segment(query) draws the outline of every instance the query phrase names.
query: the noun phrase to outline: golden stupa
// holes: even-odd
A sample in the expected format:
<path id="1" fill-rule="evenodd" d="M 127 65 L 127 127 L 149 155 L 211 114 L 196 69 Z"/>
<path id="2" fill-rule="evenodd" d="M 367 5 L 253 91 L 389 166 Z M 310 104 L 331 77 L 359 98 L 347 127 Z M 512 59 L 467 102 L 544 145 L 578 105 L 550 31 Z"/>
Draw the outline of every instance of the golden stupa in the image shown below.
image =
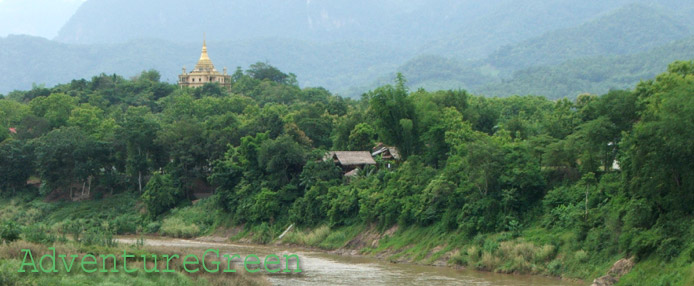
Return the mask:
<path id="1" fill-rule="evenodd" d="M 184 87 L 184 86 L 193 87 L 200 87 L 208 83 L 216 83 L 228 89 L 231 87 L 231 76 L 227 74 L 227 69 L 224 67 L 223 73 L 219 73 L 215 68 L 207 52 L 206 42 L 204 38 L 201 55 L 194 69 L 189 73 L 187 73 L 185 67 L 182 69 L 182 73 L 179 77 L 179 86 Z"/>

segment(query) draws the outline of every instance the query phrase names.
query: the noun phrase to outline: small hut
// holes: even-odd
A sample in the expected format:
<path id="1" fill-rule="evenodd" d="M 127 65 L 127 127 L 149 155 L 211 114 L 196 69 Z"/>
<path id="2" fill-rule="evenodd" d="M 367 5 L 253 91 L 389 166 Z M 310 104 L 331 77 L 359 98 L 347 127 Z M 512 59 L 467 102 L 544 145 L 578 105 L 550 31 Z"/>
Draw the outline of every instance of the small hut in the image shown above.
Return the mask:
<path id="1" fill-rule="evenodd" d="M 397 147 L 390 146 L 386 146 L 386 145 L 382 143 L 378 143 L 372 150 L 371 156 L 375 157 L 380 155 L 383 160 L 400 160 L 401 158 L 398 150 Z"/>
<path id="2" fill-rule="evenodd" d="M 367 165 L 376 165 L 376 163 L 372 157 L 370 152 L 366 151 L 329 151 L 324 158 L 324 160 L 332 160 L 335 164 L 340 166 L 344 173 L 349 173 L 357 169 L 363 169 Z"/>

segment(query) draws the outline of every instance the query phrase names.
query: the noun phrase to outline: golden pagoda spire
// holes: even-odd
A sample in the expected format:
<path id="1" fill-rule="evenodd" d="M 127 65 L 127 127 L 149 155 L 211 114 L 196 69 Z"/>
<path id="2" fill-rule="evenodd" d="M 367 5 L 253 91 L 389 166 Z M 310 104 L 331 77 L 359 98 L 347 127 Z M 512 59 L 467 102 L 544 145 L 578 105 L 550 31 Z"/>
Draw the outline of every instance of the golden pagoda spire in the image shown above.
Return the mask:
<path id="1" fill-rule="evenodd" d="M 203 44 L 200 58 L 198 62 L 195 67 L 195 70 L 202 71 L 215 71 L 214 66 L 211 61 L 207 53 L 205 34 L 203 34 Z"/>

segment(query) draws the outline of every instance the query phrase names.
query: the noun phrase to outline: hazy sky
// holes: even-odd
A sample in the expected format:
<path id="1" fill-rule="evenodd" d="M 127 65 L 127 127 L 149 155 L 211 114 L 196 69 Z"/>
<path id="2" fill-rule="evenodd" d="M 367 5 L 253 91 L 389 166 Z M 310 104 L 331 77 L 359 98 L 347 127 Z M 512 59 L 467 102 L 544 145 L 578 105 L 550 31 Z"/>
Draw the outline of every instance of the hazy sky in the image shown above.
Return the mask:
<path id="1" fill-rule="evenodd" d="M 26 34 L 51 39 L 56 36 L 59 30 L 63 25 L 77 9 L 84 0 L 0 0 L 0 37 L 4 37 L 10 34 Z"/>

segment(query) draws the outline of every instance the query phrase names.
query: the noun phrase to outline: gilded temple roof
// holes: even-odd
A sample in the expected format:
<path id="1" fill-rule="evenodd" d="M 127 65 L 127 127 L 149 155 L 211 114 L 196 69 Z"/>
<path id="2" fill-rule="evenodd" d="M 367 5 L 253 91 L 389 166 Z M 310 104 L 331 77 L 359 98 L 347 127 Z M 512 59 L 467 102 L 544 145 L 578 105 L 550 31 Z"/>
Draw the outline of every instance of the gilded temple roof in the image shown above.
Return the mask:
<path id="1" fill-rule="evenodd" d="M 216 70 L 212 62 L 207 53 L 206 41 L 204 39 L 200 58 L 195 66 L 194 70 L 191 72 L 216 72 Z"/>

